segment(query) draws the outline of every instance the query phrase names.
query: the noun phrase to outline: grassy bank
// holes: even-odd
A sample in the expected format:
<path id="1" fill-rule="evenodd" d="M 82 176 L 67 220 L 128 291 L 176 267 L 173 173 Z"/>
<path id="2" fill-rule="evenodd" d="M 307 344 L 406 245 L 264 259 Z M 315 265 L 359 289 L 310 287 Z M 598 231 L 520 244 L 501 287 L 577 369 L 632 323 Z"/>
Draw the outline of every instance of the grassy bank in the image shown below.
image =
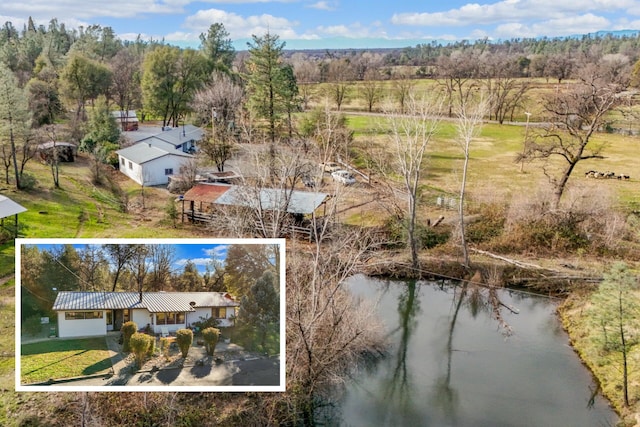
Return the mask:
<path id="1" fill-rule="evenodd" d="M 558 309 L 564 326 L 569 334 L 573 348 L 599 381 L 603 393 L 622 417 L 627 425 L 633 426 L 640 422 L 640 380 L 640 343 L 632 348 L 628 358 L 630 364 L 629 369 L 629 392 L 630 406 L 625 408 L 624 404 L 622 386 L 622 359 L 619 352 L 604 353 L 598 345 L 593 341 L 593 335 L 599 331 L 591 330 L 586 308 L 589 304 L 589 292 L 573 292 Z M 640 291 L 627 297 L 640 300 Z"/>

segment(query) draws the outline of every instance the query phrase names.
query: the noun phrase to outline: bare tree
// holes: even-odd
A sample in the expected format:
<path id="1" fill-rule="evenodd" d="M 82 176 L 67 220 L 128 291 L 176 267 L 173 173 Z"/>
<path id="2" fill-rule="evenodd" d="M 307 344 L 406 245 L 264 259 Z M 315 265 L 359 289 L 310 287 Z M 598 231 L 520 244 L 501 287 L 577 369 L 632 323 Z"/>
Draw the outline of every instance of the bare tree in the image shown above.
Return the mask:
<path id="1" fill-rule="evenodd" d="M 104 250 L 110 259 L 110 263 L 112 267 L 113 283 L 111 291 L 115 292 L 121 273 L 129 261 L 134 256 L 136 249 L 136 245 L 124 244 L 110 244 L 108 245 L 104 245 Z"/>
<path id="2" fill-rule="evenodd" d="M 463 265 L 468 269 L 470 265 L 465 229 L 465 217 L 464 213 L 467 178 L 468 167 L 470 158 L 470 151 L 471 143 L 478 134 L 481 126 L 484 115 L 488 109 L 489 102 L 481 95 L 480 99 L 476 100 L 469 100 L 456 108 L 457 120 L 456 124 L 457 136 L 457 142 L 462 150 L 464 157 L 461 182 L 460 187 L 458 211 L 461 245 L 463 256 Z"/>
<path id="3" fill-rule="evenodd" d="M 400 113 L 405 113 L 405 103 L 414 87 L 415 83 L 411 80 L 410 75 L 407 71 L 403 71 L 405 72 L 398 73 L 393 83 L 394 93 L 396 98 L 399 105 L 399 109 Z"/>
<path id="4" fill-rule="evenodd" d="M 517 78 L 520 71 L 518 63 L 515 57 L 502 54 L 487 54 L 482 57 L 482 67 L 481 71 L 484 85 L 487 90 L 491 103 L 489 111 L 489 119 L 496 119 L 501 125 L 509 115 L 512 117 L 515 110 L 521 105 L 525 95 L 529 88 L 529 84 L 527 82 Z"/>
<path id="5" fill-rule="evenodd" d="M 346 381 L 355 361 L 364 354 L 377 354 L 382 339 L 380 326 L 369 306 L 355 301 L 345 288 L 345 281 L 357 272 L 373 243 L 362 230 L 332 229 L 319 227 L 316 242 L 313 246 L 299 245 L 295 242 L 288 248 L 287 267 L 287 375 L 289 397 L 301 425 L 313 425 L 319 409 L 333 401 L 337 391 Z"/>
<path id="6" fill-rule="evenodd" d="M 175 258 L 175 247 L 171 245 L 154 244 L 148 246 L 148 257 L 151 265 L 147 280 L 152 291 L 162 291 L 166 289 L 169 284 L 173 272 L 172 269 Z"/>
<path id="7" fill-rule="evenodd" d="M 320 82 L 320 70 L 316 61 L 310 58 L 305 53 L 297 52 L 290 57 L 289 61 L 293 67 L 294 73 L 298 86 L 303 108 L 306 110 L 315 93 L 315 83 Z"/>
<path id="8" fill-rule="evenodd" d="M 442 55 L 438 57 L 437 64 L 437 74 L 444 86 L 448 102 L 448 115 L 452 118 L 454 106 L 463 104 L 471 95 L 476 85 L 474 79 L 478 73 L 479 58 L 477 53 L 472 50 L 460 50 L 452 52 L 449 56 Z"/>
<path id="9" fill-rule="evenodd" d="M 340 110 L 345 101 L 350 88 L 350 82 L 354 80 L 354 75 L 353 70 L 349 62 L 345 59 L 333 59 L 328 66 L 328 79 L 329 83 L 326 87 L 326 96 L 335 103 L 337 110 Z"/>
<path id="10" fill-rule="evenodd" d="M 604 145 L 591 143 L 591 137 L 602 128 L 605 123 L 607 113 L 624 101 L 620 94 L 624 87 L 620 79 L 612 82 L 610 71 L 601 63 L 588 63 L 578 70 L 576 77 L 578 81 L 557 94 L 549 96 L 542 103 L 547 115 L 547 120 L 550 124 L 537 137 L 525 155 L 529 158 L 543 160 L 543 172 L 548 177 L 553 189 L 552 208 L 558 209 L 567 184 L 577 164 L 582 160 L 601 158 Z M 560 164 L 549 162 L 554 158 L 560 159 Z"/>
<path id="11" fill-rule="evenodd" d="M 418 98 L 413 92 L 409 97 L 406 107 L 407 114 L 402 114 L 396 110 L 390 109 L 386 114 L 389 120 L 390 128 L 390 140 L 394 158 L 394 173 L 400 175 L 407 199 L 405 215 L 408 244 L 410 250 L 412 266 L 416 271 L 419 267 L 418 252 L 418 239 L 416 234 L 417 208 L 426 149 L 429 142 L 438 129 L 439 121 L 438 117 L 440 109 L 438 101 L 431 100 L 424 97 Z"/>
<path id="12" fill-rule="evenodd" d="M 366 104 L 368 112 L 372 112 L 374 106 L 379 102 L 382 97 L 382 86 L 380 82 L 380 77 L 379 72 L 375 69 L 371 69 L 366 72 L 364 76 L 364 80 L 360 86 L 360 89 Z"/>

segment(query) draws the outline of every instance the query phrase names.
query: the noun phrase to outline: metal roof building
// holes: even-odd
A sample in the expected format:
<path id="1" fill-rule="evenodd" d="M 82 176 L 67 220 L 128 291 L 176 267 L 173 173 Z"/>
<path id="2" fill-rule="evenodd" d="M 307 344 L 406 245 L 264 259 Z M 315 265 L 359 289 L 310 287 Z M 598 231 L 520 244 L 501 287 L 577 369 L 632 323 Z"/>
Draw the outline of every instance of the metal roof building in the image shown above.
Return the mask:
<path id="1" fill-rule="evenodd" d="M 214 292 L 143 292 L 141 300 L 139 292 L 83 292 L 61 291 L 57 296 L 53 306 L 53 311 L 70 310 L 104 310 L 127 309 L 147 309 L 150 313 L 165 312 L 191 312 L 200 307 L 231 307 L 240 305 L 226 293 Z"/>

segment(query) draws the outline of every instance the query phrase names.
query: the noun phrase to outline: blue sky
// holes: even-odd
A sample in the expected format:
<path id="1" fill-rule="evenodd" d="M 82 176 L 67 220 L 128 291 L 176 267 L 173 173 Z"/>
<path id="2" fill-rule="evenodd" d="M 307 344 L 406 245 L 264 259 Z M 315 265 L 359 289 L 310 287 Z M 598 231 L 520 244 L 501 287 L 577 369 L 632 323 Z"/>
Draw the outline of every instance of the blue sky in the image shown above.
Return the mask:
<path id="1" fill-rule="evenodd" d="M 252 34 L 261 35 L 268 31 L 279 35 L 290 49 L 318 48 L 412 46 L 432 40 L 446 41 L 487 38 L 494 40 L 518 37 L 563 36 L 610 30 L 640 29 L 640 0 L 479 0 L 475 2 L 454 0 L 444 1 L 282 0 L 115 0 L 105 1 L 75 0 L 1 0 L 0 5 L 0 24 L 10 20 L 20 30 L 30 15 L 39 24 L 46 24 L 53 16 L 70 27 L 86 26 L 92 24 L 111 26 L 122 39 L 134 39 L 139 33 L 144 38 L 164 39 L 168 42 L 195 47 L 199 46 L 198 35 L 206 31 L 213 22 L 222 22 L 238 50 L 244 49 Z"/>

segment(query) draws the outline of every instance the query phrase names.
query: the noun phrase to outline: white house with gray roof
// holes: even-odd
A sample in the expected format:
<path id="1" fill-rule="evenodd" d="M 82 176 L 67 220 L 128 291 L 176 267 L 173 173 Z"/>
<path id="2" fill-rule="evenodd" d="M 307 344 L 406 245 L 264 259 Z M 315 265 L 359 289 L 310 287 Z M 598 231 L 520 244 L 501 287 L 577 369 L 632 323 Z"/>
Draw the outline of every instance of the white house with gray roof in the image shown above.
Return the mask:
<path id="1" fill-rule="evenodd" d="M 132 145 L 117 151 L 119 158 L 119 170 L 140 185 L 150 186 L 167 184 L 171 175 L 178 174 L 182 166 L 186 164 L 192 159 L 195 152 L 197 143 L 202 139 L 204 133 L 202 129 L 191 125 L 186 125 L 180 128 L 174 128 L 144 138 Z"/>
<path id="2" fill-rule="evenodd" d="M 231 327 L 239 304 L 227 293 L 217 292 L 83 292 L 59 291 L 52 309 L 57 312 L 58 330 L 58 337 L 98 336 L 105 335 L 108 331 L 119 330 L 124 322 L 133 321 L 142 329 L 149 325 L 154 334 L 171 333 L 190 326 L 195 322 L 212 317 L 217 319 L 220 327 Z"/>

